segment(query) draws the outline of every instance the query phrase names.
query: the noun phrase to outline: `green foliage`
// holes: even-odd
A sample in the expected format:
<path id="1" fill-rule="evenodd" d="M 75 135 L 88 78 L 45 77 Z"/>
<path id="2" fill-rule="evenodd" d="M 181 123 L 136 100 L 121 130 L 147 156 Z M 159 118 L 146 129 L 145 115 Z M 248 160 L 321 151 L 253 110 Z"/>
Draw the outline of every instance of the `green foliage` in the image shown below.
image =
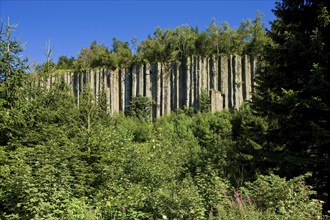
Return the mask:
<path id="1" fill-rule="evenodd" d="M 138 60 L 146 61 L 151 63 L 156 62 L 166 62 L 176 60 L 184 60 L 184 58 L 193 55 L 198 55 L 204 57 L 223 54 L 229 55 L 236 54 L 251 54 L 257 56 L 261 55 L 263 46 L 269 41 L 265 34 L 263 25 L 261 21 L 262 16 L 259 12 L 256 18 L 251 24 L 250 20 L 242 21 L 240 27 L 236 29 L 230 28 L 229 24 L 226 22 L 218 26 L 214 18 L 205 31 L 198 33 L 198 31 L 187 25 L 180 26 L 173 30 L 169 29 L 163 31 L 158 27 L 155 32 L 153 37 L 149 36 L 147 40 L 142 41 L 138 48 Z"/>
<path id="2" fill-rule="evenodd" d="M 42 76 L 44 76 L 45 79 L 49 77 L 52 74 L 50 73 L 54 73 L 57 67 L 55 63 L 50 60 L 50 61 L 42 63 L 41 65 L 36 65 L 34 68 L 37 73 Z"/>
<path id="3" fill-rule="evenodd" d="M 298 177 L 288 181 L 275 175 L 259 176 L 254 182 L 246 183 L 244 188 L 234 190 L 245 183 L 245 177 L 237 176 L 243 169 L 252 179 L 260 166 L 268 160 L 261 151 L 265 138 L 258 136 L 269 130 L 269 126 L 262 117 L 254 115 L 247 104 L 239 111 L 222 111 L 215 113 L 207 112 L 209 99 L 206 95 L 202 100 L 201 111 L 197 112 L 189 110 L 169 114 L 150 123 L 150 110 L 152 103 L 147 97 L 136 97 L 131 100 L 130 117 L 120 114 L 110 117 L 105 111 L 107 107 L 104 97 L 100 96 L 101 104 L 96 105 L 89 87 L 82 91 L 78 107 L 75 98 L 65 83 L 60 80 L 53 82 L 47 89 L 42 85 L 43 75 L 35 76 L 26 74 L 23 69 L 17 68 L 0 85 L 0 219 L 7 219 L 224 219 L 301 219 L 321 217 L 321 201 L 311 199 L 314 194 L 310 187 L 304 183 L 304 177 Z M 196 52 L 194 41 L 198 38 L 198 30 L 183 25 L 179 30 L 156 30 L 155 39 L 150 38 L 149 43 L 158 46 L 153 50 L 150 46 L 143 48 L 148 58 L 163 62 L 174 57 L 191 55 Z M 101 65 L 116 67 L 129 64 L 130 54 L 127 43 L 120 42 L 114 39 L 113 52 L 95 42 L 88 49 L 84 49 L 75 63 L 76 68 L 89 68 Z M 237 33 L 225 26 L 224 31 L 231 37 L 226 46 L 229 51 L 239 49 L 234 47 L 231 40 L 242 41 L 248 23 L 244 23 Z M 286 95 L 280 101 L 292 106 L 298 98 L 299 93 L 289 89 L 281 91 Z M 212 23 L 207 33 L 214 35 L 221 31 Z M 314 65 L 313 71 L 318 72 L 322 71 L 319 65 Z M 173 45 L 178 45 L 181 51 L 176 53 Z M 6 63 L 10 66 L 14 65 L 16 58 Z M 62 66 L 67 63 L 66 58 L 61 58 Z M 48 74 L 50 69 L 39 70 Z M 175 36 L 180 33 L 179 44 Z M 327 19 L 322 18 L 323 24 L 327 23 Z"/>
<path id="4" fill-rule="evenodd" d="M 204 169 L 206 164 L 210 164 L 217 173 L 223 177 L 227 176 L 228 160 L 228 153 L 233 144 L 232 133 L 232 126 L 230 121 L 231 117 L 230 113 L 226 111 L 218 112 L 214 114 L 210 113 L 206 113 L 204 114 L 198 113 L 194 119 L 194 125 L 192 130 L 201 148 L 202 152 L 200 157 L 202 161 L 201 167 Z"/>
<path id="5" fill-rule="evenodd" d="M 328 190 L 329 186 L 328 174 L 330 169 L 329 154 L 330 132 L 329 127 L 329 87 L 330 83 L 329 74 L 329 46 L 327 38 L 329 34 L 329 1 L 293 1 L 285 0 L 277 3 L 274 12 L 277 17 L 272 23 L 272 29 L 268 32 L 273 44 L 268 44 L 265 50 L 264 58 L 257 75 L 257 85 L 252 104 L 253 110 L 256 114 L 265 118 L 268 124 L 268 128 L 263 137 L 265 141 L 262 150 L 262 157 L 269 161 L 264 168 L 277 169 L 276 173 L 290 178 L 296 175 L 301 175 L 307 172 L 314 173 L 307 181 L 315 187 L 325 200 L 329 200 Z"/>
<path id="6" fill-rule="evenodd" d="M 263 136 L 265 133 L 268 127 L 267 121 L 263 118 L 254 114 L 251 109 L 250 103 L 245 103 L 240 107 L 239 111 L 233 112 L 233 115 L 231 119 L 232 128 L 232 132 L 233 138 L 235 142 L 229 150 L 229 159 L 230 163 L 231 175 L 230 180 L 235 183 L 237 187 L 241 186 L 246 181 L 253 180 L 256 174 L 263 171 L 264 166 L 268 166 L 266 165 L 270 162 L 262 156 L 262 147 L 265 141 Z"/>
<path id="7" fill-rule="evenodd" d="M 154 101 L 149 98 L 150 97 L 141 96 L 137 96 L 131 98 L 129 107 L 126 113 L 129 116 L 136 117 L 142 120 L 150 121 L 151 119 L 151 111 L 153 104 L 154 106 Z"/>
<path id="8" fill-rule="evenodd" d="M 16 74 L 17 70 L 18 72 L 27 68 L 26 61 L 27 63 L 27 58 L 21 61 L 20 54 L 23 50 L 24 49 L 22 43 L 20 42 L 16 39 L 12 39 L 12 34 L 15 30 L 17 26 L 17 25 L 10 24 L 9 20 L 6 22 L 1 19 L 0 20 L 0 82 L 12 75 Z"/>
<path id="9" fill-rule="evenodd" d="M 264 25 L 262 22 L 262 14 L 259 12 L 257 12 L 257 15 L 255 19 L 253 20 L 252 25 L 250 29 L 251 40 L 249 44 L 247 45 L 247 49 L 248 53 L 257 57 L 261 56 L 264 54 L 264 50 L 265 46 L 269 44 L 271 41 L 271 39 L 266 35 Z"/>
<path id="10" fill-rule="evenodd" d="M 305 178 L 311 176 L 311 174 L 307 174 L 303 176 L 299 176 L 289 180 L 285 180 L 285 178 L 281 178 L 273 174 L 266 176 L 260 175 L 255 182 L 246 184 L 247 189 L 248 193 L 252 200 L 260 209 L 270 211 L 274 213 L 277 213 L 285 218 L 292 219 L 322 219 L 322 202 L 315 199 L 311 199 L 311 195 L 317 193 L 311 189 L 311 187 L 305 184 Z"/>
<path id="11" fill-rule="evenodd" d="M 194 28 L 188 25 L 184 25 L 171 29 L 167 29 L 163 30 L 158 26 L 153 35 L 142 41 L 138 44 L 136 38 L 133 38 L 132 43 L 136 53 L 135 56 L 131 51 L 129 43 L 113 38 L 112 44 L 110 49 L 104 44 L 99 45 L 96 41 L 93 41 L 89 48 L 83 48 L 78 56 L 77 60 L 63 56 L 60 57 L 56 66 L 59 69 L 71 69 L 84 70 L 92 68 L 99 68 L 106 67 L 112 69 L 127 67 L 133 62 L 152 63 L 160 62 L 162 63 L 178 61 L 184 61 L 186 57 L 196 55 L 204 57 L 214 56 L 218 56 L 222 54 L 229 55 L 237 54 L 241 55 L 246 54 L 251 54 L 255 56 L 261 56 L 264 46 L 269 40 L 265 33 L 265 29 L 262 22 L 262 17 L 261 13 L 257 13 L 256 19 L 251 22 L 250 20 L 242 21 L 238 28 L 231 28 L 226 21 L 219 25 L 214 18 L 204 32 L 199 32 L 197 27 Z"/>
<path id="12" fill-rule="evenodd" d="M 70 70 L 74 69 L 75 62 L 75 58 L 73 57 L 68 58 L 68 57 L 64 55 L 65 56 L 61 56 L 58 58 L 57 67 L 59 69 L 67 70 L 70 69 Z"/>
<path id="13" fill-rule="evenodd" d="M 129 65 L 132 60 L 133 56 L 132 51 L 130 50 L 128 42 L 120 42 L 122 41 L 115 39 L 117 38 L 113 38 L 113 42 L 112 46 L 113 48 L 113 52 L 117 55 L 118 59 L 118 66 L 121 67 L 125 67 Z"/>
<path id="14" fill-rule="evenodd" d="M 198 111 L 203 112 L 210 112 L 211 110 L 211 99 L 207 91 L 202 91 L 202 92 L 198 100 Z"/>

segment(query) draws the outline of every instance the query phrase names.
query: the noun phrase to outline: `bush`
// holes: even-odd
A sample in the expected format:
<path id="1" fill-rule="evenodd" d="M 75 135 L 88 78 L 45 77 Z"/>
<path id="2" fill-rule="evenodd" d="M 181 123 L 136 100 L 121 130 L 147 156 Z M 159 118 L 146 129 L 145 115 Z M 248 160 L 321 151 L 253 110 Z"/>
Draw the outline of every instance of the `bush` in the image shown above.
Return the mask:
<path id="1" fill-rule="evenodd" d="M 151 111 L 153 104 L 154 106 L 154 101 L 152 100 L 148 97 L 141 96 L 131 97 L 129 108 L 126 113 L 129 116 L 137 117 L 137 118 L 150 121 L 149 120 L 151 119 Z"/>
<path id="2" fill-rule="evenodd" d="M 257 207 L 264 211 L 270 211 L 274 213 L 277 213 L 285 218 L 292 219 L 322 219 L 322 201 L 311 198 L 315 193 L 310 186 L 305 184 L 305 178 L 311 176 L 310 174 L 299 176 L 289 180 L 285 179 L 273 174 L 266 176 L 262 175 L 258 176 L 257 180 L 251 183 L 251 182 L 246 183 L 245 191 L 252 199 L 255 203 Z"/>

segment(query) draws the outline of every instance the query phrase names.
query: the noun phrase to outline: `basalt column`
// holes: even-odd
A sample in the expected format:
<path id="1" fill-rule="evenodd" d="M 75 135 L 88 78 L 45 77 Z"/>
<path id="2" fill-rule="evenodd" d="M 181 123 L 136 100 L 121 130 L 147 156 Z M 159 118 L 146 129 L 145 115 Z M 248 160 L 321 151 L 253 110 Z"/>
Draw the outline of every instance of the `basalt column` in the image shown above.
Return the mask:
<path id="1" fill-rule="evenodd" d="M 133 64 L 132 69 L 131 77 L 132 83 L 132 87 L 131 89 L 132 93 L 132 97 L 134 97 L 138 95 L 137 92 L 137 80 L 138 76 L 137 78 L 138 66 L 135 64 Z"/>
<path id="2" fill-rule="evenodd" d="M 170 64 L 170 97 L 170 110 L 173 111 L 178 107 L 176 107 L 177 99 L 177 91 L 176 86 L 177 88 L 176 71 L 176 63 L 174 62 Z"/>
<path id="3" fill-rule="evenodd" d="M 257 59 L 255 57 L 251 56 L 250 58 L 251 72 L 251 78 L 253 82 L 252 84 L 251 82 L 251 91 L 254 92 L 254 89 L 256 85 L 256 83 L 254 79 L 255 77 L 255 73 L 257 66 Z"/>
<path id="4" fill-rule="evenodd" d="M 79 101 L 80 95 L 79 88 L 80 90 L 79 85 L 79 75 L 81 75 L 77 72 L 75 72 L 73 78 L 73 86 L 74 96 L 75 94 L 77 101 L 78 106 L 80 102 Z"/>
<path id="5" fill-rule="evenodd" d="M 193 94 L 192 96 L 193 88 L 192 90 L 193 84 L 191 70 L 191 65 L 192 61 L 191 57 L 187 57 L 185 65 L 183 69 L 184 69 L 184 74 L 186 78 L 186 106 L 188 107 L 192 107 L 193 105 L 194 100 L 193 99 Z"/>
<path id="6" fill-rule="evenodd" d="M 111 109 L 110 107 L 111 114 L 112 116 L 115 112 L 119 112 L 119 88 L 118 90 L 119 82 L 119 72 L 117 68 L 116 70 L 112 71 L 111 70 L 110 79 L 110 95 Z"/>
<path id="7" fill-rule="evenodd" d="M 137 86 L 136 91 L 137 89 L 136 94 L 138 96 L 143 96 L 144 84 L 144 73 L 143 66 L 142 64 L 137 66 Z"/>
<path id="8" fill-rule="evenodd" d="M 156 110 L 157 117 L 161 116 L 161 109 L 162 99 L 161 101 L 162 95 L 162 90 L 161 85 L 162 87 L 161 74 L 161 65 L 162 64 L 158 63 L 156 65 L 155 78 L 156 76 L 156 87 L 157 95 L 156 102 L 157 112 Z"/>
<path id="9" fill-rule="evenodd" d="M 126 91 L 125 86 L 125 82 L 126 72 L 125 68 L 121 68 L 120 70 L 119 68 L 119 93 L 120 97 L 119 106 L 120 104 L 119 109 L 122 112 L 126 111 L 125 110 L 125 95 L 126 97 L 125 89 Z"/>
<path id="10" fill-rule="evenodd" d="M 217 65 L 218 67 L 217 62 L 217 60 L 213 57 L 212 56 L 209 60 L 209 71 L 210 87 L 211 91 L 212 89 L 218 91 L 218 88 L 216 84 L 218 80 L 218 79 L 217 75 L 218 77 Z"/>
<path id="11" fill-rule="evenodd" d="M 251 98 L 252 88 L 254 84 L 253 79 L 257 61 L 253 57 L 245 56 L 224 56 L 204 58 L 197 56 L 193 56 L 185 58 L 180 62 L 148 64 L 133 64 L 129 67 L 113 70 L 108 69 L 98 70 L 93 70 L 86 72 L 65 73 L 61 76 L 65 82 L 72 88 L 73 92 L 77 99 L 79 105 L 82 93 L 86 88 L 84 87 L 89 87 L 97 105 L 100 101 L 100 95 L 106 93 L 107 106 L 110 106 L 110 113 L 124 111 L 128 108 L 131 98 L 137 96 L 145 96 L 151 98 L 155 103 L 152 110 L 152 117 L 155 118 L 180 108 L 189 107 L 197 107 L 198 99 L 202 92 L 208 92 L 212 101 L 212 111 L 231 108 L 239 108 L 243 100 Z M 55 79 L 53 75 L 39 82 L 44 86 L 48 88 Z"/>
<path id="12" fill-rule="evenodd" d="M 233 57 L 231 54 L 228 58 L 228 77 L 228 108 L 230 108 L 234 107 L 234 79 L 235 75 L 233 65 Z"/>
<path id="13" fill-rule="evenodd" d="M 164 83 L 163 81 L 164 94 L 163 98 L 164 102 L 164 110 L 163 115 L 171 112 L 171 84 L 170 86 L 171 80 L 171 70 L 172 65 L 169 63 L 163 66 L 165 66 L 165 71 L 163 75 L 163 77 Z"/>
<path id="14" fill-rule="evenodd" d="M 211 111 L 213 112 L 218 111 L 222 109 L 223 102 L 222 97 L 222 95 L 220 91 L 217 91 L 213 89 L 211 89 L 209 94 L 211 101 Z"/>
<path id="15" fill-rule="evenodd" d="M 151 68 L 150 63 L 149 65 L 148 63 L 144 65 L 144 70 L 145 86 L 144 84 L 145 90 L 144 95 L 149 98 L 152 99 L 152 91 L 151 72 Z"/>
<path id="16" fill-rule="evenodd" d="M 175 74 L 175 106 L 174 110 L 180 108 L 180 66 L 181 64 L 177 62 L 175 64 L 174 76 Z"/>
<path id="17" fill-rule="evenodd" d="M 155 102 L 155 104 L 153 107 L 153 117 L 159 117 L 161 114 L 160 109 L 161 111 L 161 64 L 159 63 L 155 63 L 157 64 L 152 64 L 151 69 L 151 73 L 152 91 L 152 98 Z"/>
<path id="18" fill-rule="evenodd" d="M 103 86 L 106 102 L 107 112 L 110 113 L 111 111 L 110 92 L 110 81 L 109 83 L 110 75 L 110 70 L 108 69 L 103 69 Z"/>
<path id="19" fill-rule="evenodd" d="M 123 79 L 124 87 L 123 91 L 125 92 L 124 99 L 124 109 L 128 108 L 129 104 L 130 104 L 130 100 L 132 96 L 132 68 L 126 68 L 124 69 L 125 75 Z"/>
<path id="20" fill-rule="evenodd" d="M 225 56 L 221 56 L 219 62 L 220 60 L 220 71 L 221 69 L 220 76 L 220 90 L 222 94 L 223 98 L 223 108 L 228 108 L 229 106 L 229 86 L 228 67 L 228 58 Z"/>
<path id="21" fill-rule="evenodd" d="M 89 81 L 90 91 L 93 97 L 94 98 L 95 98 L 96 94 L 95 91 L 95 70 L 91 70 L 89 73 Z M 93 98 L 93 103 L 95 103 L 95 102 Z"/>
<path id="22" fill-rule="evenodd" d="M 209 71 L 208 73 L 207 63 L 207 59 L 205 58 L 201 58 L 201 90 L 199 94 L 200 95 L 202 94 L 200 93 L 206 91 L 210 90 L 208 88 L 208 75 Z"/>
<path id="23" fill-rule="evenodd" d="M 242 71 L 243 85 L 243 98 L 244 100 L 252 98 L 251 97 L 251 74 L 250 57 L 246 55 L 245 55 L 242 60 L 242 65 L 243 73 Z"/>
<path id="24" fill-rule="evenodd" d="M 119 88 L 120 84 L 119 77 L 119 69 L 117 69 L 114 71 L 115 75 L 114 73 L 115 78 L 114 76 L 115 83 L 114 81 L 115 89 L 114 88 L 115 96 L 115 101 L 114 110 L 115 112 L 119 112 L 120 106 L 119 108 L 120 104 L 120 95 Z"/>
<path id="25" fill-rule="evenodd" d="M 233 90 L 232 88 L 233 94 L 233 107 L 237 109 L 239 108 L 243 100 L 242 83 L 242 72 L 241 57 L 236 55 L 232 57 L 232 67 L 233 85 L 232 83 Z"/>
<path id="26" fill-rule="evenodd" d="M 192 79 L 192 94 L 194 102 L 193 105 L 194 103 L 193 107 L 195 108 L 199 107 L 197 105 L 198 96 L 199 92 L 198 93 L 199 88 L 199 84 L 198 86 L 199 80 L 199 70 L 198 61 L 197 57 L 193 56 L 192 59 L 191 71 L 192 75 L 191 77 Z"/>
<path id="27" fill-rule="evenodd" d="M 197 90 L 196 93 L 196 99 L 198 99 L 199 98 L 202 91 L 202 77 L 203 73 L 202 60 L 201 60 L 202 58 L 198 56 L 196 60 L 197 64 L 195 65 L 197 65 L 197 69 L 196 76 L 197 77 L 196 82 L 197 87 L 196 90 Z"/>
<path id="28" fill-rule="evenodd" d="M 159 73 L 160 74 L 159 79 L 160 77 L 160 88 L 159 86 L 160 94 L 160 115 L 164 115 L 164 101 L 165 91 L 164 86 L 165 80 L 164 78 L 166 73 L 165 68 L 165 64 L 161 63 L 161 69 Z"/>

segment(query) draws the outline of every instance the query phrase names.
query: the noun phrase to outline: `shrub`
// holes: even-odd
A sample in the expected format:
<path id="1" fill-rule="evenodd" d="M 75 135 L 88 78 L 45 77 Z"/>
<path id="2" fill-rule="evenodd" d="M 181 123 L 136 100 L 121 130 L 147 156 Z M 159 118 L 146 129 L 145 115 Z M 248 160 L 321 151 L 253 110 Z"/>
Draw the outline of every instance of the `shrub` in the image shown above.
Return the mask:
<path id="1" fill-rule="evenodd" d="M 269 211 L 277 213 L 285 218 L 292 219 L 322 219 L 322 201 L 311 198 L 315 193 L 310 186 L 305 184 L 305 178 L 311 176 L 311 174 L 302 175 L 289 180 L 285 179 L 273 174 L 266 176 L 262 175 L 258 176 L 257 180 L 251 183 L 251 182 L 246 183 L 245 191 L 253 200 L 258 208 L 264 211 Z"/>
<path id="2" fill-rule="evenodd" d="M 131 101 L 130 99 L 130 104 L 128 109 L 126 113 L 129 116 L 137 117 L 137 118 L 145 120 L 150 120 L 151 118 L 151 111 L 153 104 L 154 106 L 154 101 L 152 100 L 148 97 L 140 96 L 135 96 L 137 97 L 132 97 Z"/>

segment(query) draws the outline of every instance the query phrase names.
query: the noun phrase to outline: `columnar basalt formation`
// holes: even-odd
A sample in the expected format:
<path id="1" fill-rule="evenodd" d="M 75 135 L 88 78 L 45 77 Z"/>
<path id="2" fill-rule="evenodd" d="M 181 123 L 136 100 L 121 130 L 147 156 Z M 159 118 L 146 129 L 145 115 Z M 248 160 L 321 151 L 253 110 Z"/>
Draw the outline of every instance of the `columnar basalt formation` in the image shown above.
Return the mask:
<path id="1" fill-rule="evenodd" d="M 113 70 L 109 69 L 102 69 L 72 73 L 70 72 L 64 73 L 62 77 L 67 84 L 71 86 L 79 104 L 82 94 L 87 87 L 93 96 L 96 103 L 100 102 L 102 94 L 106 100 L 107 108 L 110 114 L 121 111 L 125 111 L 129 107 L 129 103 L 132 97 L 141 96 L 146 96 L 153 100 L 155 104 L 152 110 L 152 116 L 157 117 L 185 107 L 197 108 L 200 95 L 205 91 L 209 94 L 211 102 L 211 111 L 217 111 L 232 108 L 238 109 L 244 100 L 251 98 L 251 93 L 253 90 L 253 79 L 256 66 L 256 60 L 252 57 L 247 55 L 243 56 L 234 55 L 232 56 L 224 56 L 203 58 L 199 56 L 193 56 L 185 58 L 182 62 L 146 64 L 132 64 L 130 67 Z M 48 84 L 55 80 L 53 77 L 48 80 Z"/>

